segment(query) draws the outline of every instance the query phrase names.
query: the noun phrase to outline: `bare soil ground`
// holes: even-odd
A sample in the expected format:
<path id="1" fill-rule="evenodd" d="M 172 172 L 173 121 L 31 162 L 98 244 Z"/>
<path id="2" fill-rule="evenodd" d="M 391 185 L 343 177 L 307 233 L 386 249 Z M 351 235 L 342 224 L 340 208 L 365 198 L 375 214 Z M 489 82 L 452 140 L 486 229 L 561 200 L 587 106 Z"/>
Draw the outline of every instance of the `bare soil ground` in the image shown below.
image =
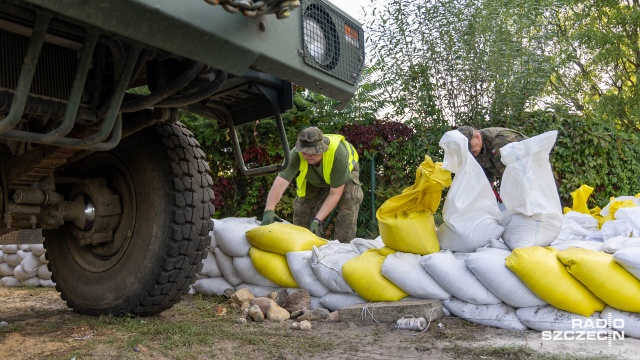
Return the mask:
<path id="1" fill-rule="evenodd" d="M 93 317 L 72 313 L 53 288 L 12 288 L 0 287 L 0 321 L 6 322 L 0 329 L 0 359 L 266 359 L 475 359 L 640 359 L 640 340 L 628 338 L 616 341 L 609 347 L 606 341 L 543 341 L 540 333 L 533 331 L 510 331 L 474 324 L 455 317 L 446 316 L 430 324 L 425 332 L 398 330 L 391 324 L 362 325 L 346 322 L 314 321 L 310 332 L 290 329 L 291 321 L 238 324 L 239 311 L 228 308 L 225 315 L 220 315 L 220 305 L 225 299 L 189 295 L 173 308 L 156 316 L 140 318 Z"/>

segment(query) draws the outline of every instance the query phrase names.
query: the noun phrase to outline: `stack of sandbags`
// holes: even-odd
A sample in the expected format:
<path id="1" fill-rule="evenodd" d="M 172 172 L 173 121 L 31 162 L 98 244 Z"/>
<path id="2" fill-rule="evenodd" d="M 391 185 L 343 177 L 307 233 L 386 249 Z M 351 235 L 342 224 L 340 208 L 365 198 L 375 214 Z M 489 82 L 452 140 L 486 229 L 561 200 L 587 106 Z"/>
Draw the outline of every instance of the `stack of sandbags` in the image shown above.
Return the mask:
<path id="1" fill-rule="evenodd" d="M 9 286 L 13 287 L 20 286 L 52 286 L 56 285 L 51 281 L 51 273 L 47 267 L 48 260 L 46 260 L 44 246 L 41 244 L 22 244 L 20 245 L 0 245 L 0 286 Z"/>

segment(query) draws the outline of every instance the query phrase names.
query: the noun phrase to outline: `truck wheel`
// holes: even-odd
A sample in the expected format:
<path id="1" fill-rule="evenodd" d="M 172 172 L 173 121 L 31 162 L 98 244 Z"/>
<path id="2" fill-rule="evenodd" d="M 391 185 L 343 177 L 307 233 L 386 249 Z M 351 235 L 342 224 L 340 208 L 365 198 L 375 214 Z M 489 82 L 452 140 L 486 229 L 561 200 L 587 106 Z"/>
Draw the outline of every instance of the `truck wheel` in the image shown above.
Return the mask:
<path id="1" fill-rule="evenodd" d="M 97 193 L 106 193 L 109 199 L 119 199 L 119 207 L 111 205 L 102 209 L 96 205 L 94 224 L 109 224 L 109 240 L 83 235 L 91 224 L 79 229 L 77 224 L 68 222 L 58 229 L 45 231 L 45 247 L 52 278 L 61 296 L 74 311 L 94 315 L 122 315 L 131 314 L 145 316 L 161 312 L 176 304 L 194 281 L 211 240 L 209 233 L 212 229 L 213 199 L 212 180 L 205 157 L 198 143 L 184 125 L 179 123 L 153 126 L 127 137 L 112 151 L 95 153 L 75 164 L 60 175 L 72 179 L 65 194 L 77 198 L 80 193 L 90 205 L 92 191 L 88 195 L 76 184 L 86 179 L 103 184 Z M 99 216 L 110 216 L 109 220 L 100 222 Z"/>

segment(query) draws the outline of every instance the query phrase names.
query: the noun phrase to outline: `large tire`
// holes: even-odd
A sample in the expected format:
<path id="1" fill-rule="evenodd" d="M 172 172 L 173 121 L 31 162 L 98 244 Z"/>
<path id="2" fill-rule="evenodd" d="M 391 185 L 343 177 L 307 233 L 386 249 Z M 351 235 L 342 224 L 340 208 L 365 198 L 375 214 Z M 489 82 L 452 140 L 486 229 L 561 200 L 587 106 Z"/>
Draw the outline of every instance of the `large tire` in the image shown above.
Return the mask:
<path id="1" fill-rule="evenodd" d="M 213 201 L 212 181 L 204 155 L 198 143 L 184 125 L 178 123 L 174 125 L 164 124 L 150 127 L 125 139 L 114 150 L 93 154 L 64 172 L 61 176 L 87 178 L 103 178 L 107 180 L 107 187 L 120 198 L 121 214 L 111 242 L 94 245 L 80 245 L 72 231 L 73 223 L 67 223 L 60 229 L 45 231 L 45 244 L 52 278 L 61 296 L 74 311 L 94 315 L 123 315 L 130 314 L 144 316 L 161 312 L 176 304 L 194 281 L 211 240 L 209 233 L 212 229 Z"/>

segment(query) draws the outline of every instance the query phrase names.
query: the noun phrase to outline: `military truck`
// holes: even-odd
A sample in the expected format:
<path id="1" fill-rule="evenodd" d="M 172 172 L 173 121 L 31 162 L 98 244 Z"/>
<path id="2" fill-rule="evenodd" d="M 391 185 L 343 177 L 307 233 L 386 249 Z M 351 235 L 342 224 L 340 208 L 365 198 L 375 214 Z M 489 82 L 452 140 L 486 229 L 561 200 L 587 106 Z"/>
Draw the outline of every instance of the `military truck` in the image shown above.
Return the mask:
<path id="1" fill-rule="evenodd" d="M 273 116 L 285 156 L 289 153 L 281 114 L 292 107 L 292 83 L 347 103 L 355 92 L 364 61 L 364 35 L 360 23 L 324 0 L 283 1 L 279 0 L 0 0 L 0 110 L 1 208 L 0 235 L 23 229 L 41 230 L 54 283 L 62 298 L 74 311 L 94 315 L 152 315 L 172 307 L 191 287 L 211 239 L 213 204 L 212 177 L 204 154 L 191 132 L 179 122 L 180 112 L 190 112 L 224 125 L 233 140 L 239 169 L 248 176 L 278 171 L 288 162 L 252 169 L 244 163 L 235 130 L 237 126 Z"/>

